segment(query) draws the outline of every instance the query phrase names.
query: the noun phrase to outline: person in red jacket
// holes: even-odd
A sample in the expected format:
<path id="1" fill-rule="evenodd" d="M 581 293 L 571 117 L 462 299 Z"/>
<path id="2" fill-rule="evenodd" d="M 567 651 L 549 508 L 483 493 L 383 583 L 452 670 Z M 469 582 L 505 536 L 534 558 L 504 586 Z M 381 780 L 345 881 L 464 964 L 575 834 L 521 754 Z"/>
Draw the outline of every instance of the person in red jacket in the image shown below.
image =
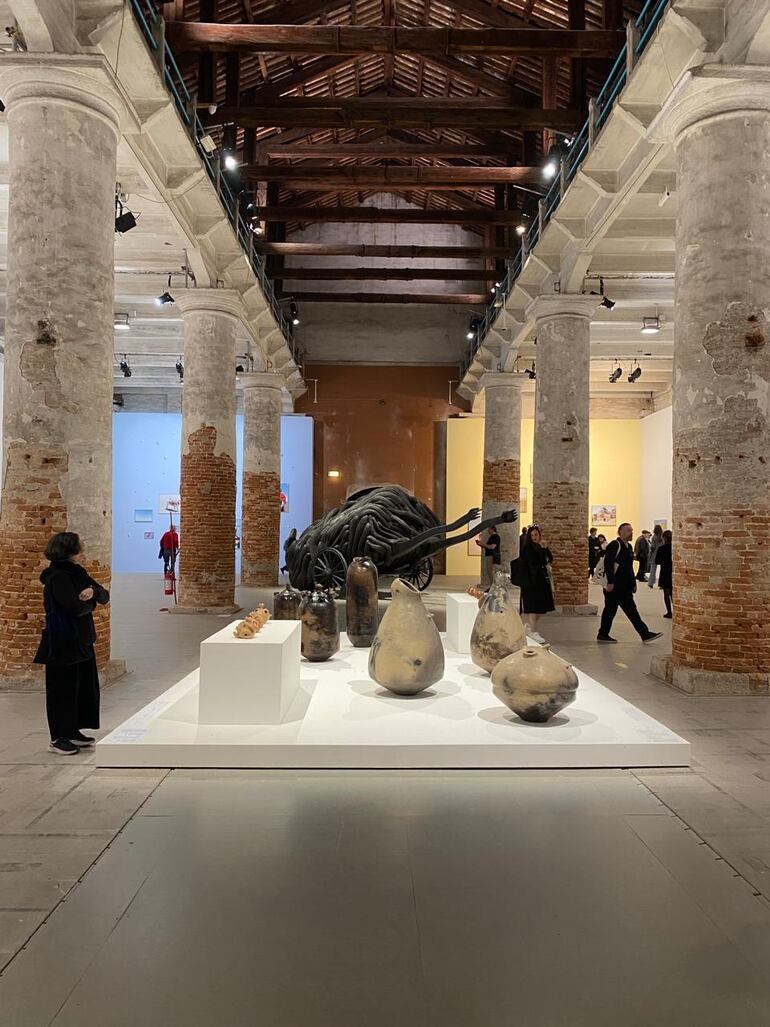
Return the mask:
<path id="1" fill-rule="evenodd" d="M 175 568 L 175 563 L 179 548 L 179 538 L 174 524 L 172 523 L 169 529 L 163 535 L 160 541 L 160 547 L 159 558 L 162 558 L 164 562 L 164 574 Z"/>

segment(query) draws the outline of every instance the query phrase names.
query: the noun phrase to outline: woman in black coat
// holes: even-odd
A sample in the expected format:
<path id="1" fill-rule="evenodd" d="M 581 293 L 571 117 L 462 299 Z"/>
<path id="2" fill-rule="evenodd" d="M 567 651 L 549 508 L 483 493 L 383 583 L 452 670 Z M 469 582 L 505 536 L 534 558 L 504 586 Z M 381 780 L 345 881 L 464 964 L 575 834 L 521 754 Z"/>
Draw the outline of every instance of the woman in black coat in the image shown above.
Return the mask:
<path id="1" fill-rule="evenodd" d="M 525 583 L 521 587 L 521 608 L 529 635 L 537 642 L 544 642 L 542 636 L 535 630 L 539 617 L 555 609 L 549 569 L 553 559 L 550 550 L 542 544 L 542 536 L 538 525 L 533 525 L 528 530 L 526 540 L 521 553 L 521 558 L 524 569 L 523 579 Z"/>
<path id="2" fill-rule="evenodd" d="M 658 583 L 663 592 L 666 612 L 663 616 L 667 619 L 672 619 L 672 594 L 673 588 L 672 575 L 673 571 L 672 552 L 672 533 L 669 529 L 663 532 L 663 540 L 655 554 L 655 561 L 659 569 Z"/>
<path id="3" fill-rule="evenodd" d="M 93 738 L 83 734 L 81 728 L 99 728 L 99 683 L 94 648 L 96 635 L 92 613 L 96 605 L 109 603 L 109 592 L 90 577 L 81 562 L 83 549 L 79 536 L 69 531 L 52 536 L 44 552 L 51 565 L 40 576 L 44 589 L 45 626 L 34 663 L 45 664 L 46 707 L 51 740 L 49 751 L 64 755 L 73 755 L 94 742 Z"/>

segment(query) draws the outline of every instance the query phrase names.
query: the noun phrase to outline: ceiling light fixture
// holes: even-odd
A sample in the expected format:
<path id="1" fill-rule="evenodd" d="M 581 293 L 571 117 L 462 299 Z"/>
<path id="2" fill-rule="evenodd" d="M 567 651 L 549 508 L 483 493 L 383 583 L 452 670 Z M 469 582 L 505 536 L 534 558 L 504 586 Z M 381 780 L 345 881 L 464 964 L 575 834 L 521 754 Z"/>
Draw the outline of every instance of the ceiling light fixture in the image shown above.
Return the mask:
<path id="1" fill-rule="evenodd" d="M 212 156 L 217 150 L 217 144 L 210 134 L 207 133 L 200 137 L 199 142 L 201 147 L 208 156 Z"/>
<path id="2" fill-rule="evenodd" d="M 181 354 L 175 365 L 175 369 L 179 377 L 180 381 L 183 381 L 184 375 L 184 369 Z"/>
<path id="3" fill-rule="evenodd" d="M 119 368 L 125 378 L 130 378 L 132 375 L 132 371 L 127 359 L 127 355 L 125 353 L 122 360 L 119 363 Z"/>
<path id="4" fill-rule="evenodd" d="M 637 361 L 636 365 L 628 376 L 628 381 L 633 384 L 640 378 L 642 374 L 642 370 Z"/>
<path id="5" fill-rule="evenodd" d="M 114 316 L 113 326 L 115 330 L 125 331 L 130 330 L 130 321 L 128 313 L 116 313 Z"/>
<path id="6" fill-rule="evenodd" d="M 661 328 L 660 317 L 656 315 L 653 317 L 643 317 L 643 323 L 641 329 L 641 334 L 656 334 L 660 332 Z"/>
<path id="7" fill-rule="evenodd" d="M 535 364 L 533 361 L 531 368 L 525 369 L 525 373 L 530 380 L 536 380 L 536 375 Z"/>
<path id="8" fill-rule="evenodd" d="M 605 294 L 603 277 L 599 279 L 600 287 L 600 294 L 602 298 L 600 305 L 608 310 L 612 310 L 616 304 L 613 300 L 609 299 Z"/>
<path id="9" fill-rule="evenodd" d="M 226 170 L 233 171 L 238 168 L 238 160 L 232 152 L 225 152 L 223 155 L 223 163 Z"/>
<path id="10" fill-rule="evenodd" d="M 469 341 L 473 341 L 477 336 L 478 331 L 481 324 L 481 318 L 477 316 L 471 316 L 468 329 L 466 333 L 466 339 Z"/>
<path id="11" fill-rule="evenodd" d="M 176 302 L 174 298 L 169 291 L 171 286 L 171 273 L 169 273 L 167 283 L 167 290 L 155 298 L 155 304 L 158 306 L 163 306 L 167 304 Z"/>
<path id="12" fill-rule="evenodd" d="M 289 317 L 292 325 L 297 327 L 301 323 L 296 303 L 292 302 L 289 308 Z"/>
<path id="13" fill-rule="evenodd" d="M 622 367 L 618 364 L 609 375 L 609 382 L 614 384 L 618 382 L 622 376 Z"/>
<path id="14" fill-rule="evenodd" d="M 136 227 L 137 223 L 137 218 L 124 204 L 125 195 L 117 188 L 115 198 L 115 232 L 123 234 Z"/>

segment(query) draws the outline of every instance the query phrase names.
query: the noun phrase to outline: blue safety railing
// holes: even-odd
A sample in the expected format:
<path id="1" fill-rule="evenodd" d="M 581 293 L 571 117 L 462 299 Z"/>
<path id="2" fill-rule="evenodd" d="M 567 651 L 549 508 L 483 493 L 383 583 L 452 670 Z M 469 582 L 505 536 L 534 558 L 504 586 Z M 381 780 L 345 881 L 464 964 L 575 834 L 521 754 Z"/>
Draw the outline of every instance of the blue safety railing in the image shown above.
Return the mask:
<path id="1" fill-rule="evenodd" d="M 526 254 L 531 252 L 539 240 L 543 231 L 558 207 L 568 186 L 572 182 L 589 151 L 592 142 L 607 120 L 616 100 L 626 83 L 628 66 L 634 62 L 629 60 L 628 41 L 617 57 L 606 81 L 592 104 L 589 116 L 562 159 L 562 165 L 549 190 L 542 199 L 538 214 L 523 236 L 521 249 L 512 260 L 508 261 L 506 274 L 477 327 L 460 370 L 463 377 L 497 318 L 523 269 Z M 670 0 L 647 0 L 635 22 L 632 36 L 634 60 L 645 50 Z"/>
<path id="2" fill-rule="evenodd" d="M 163 35 L 163 20 L 156 7 L 155 0 L 130 0 L 133 12 L 147 44 L 162 72 L 165 85 L 174 101 L 176 109 L 195 146 L 197 152 L 216 191 L 221 204 L 233 228 L 297 366 L 301 365 L 301 355 L 293 333 L 293 327 L 282 311 L 272 283 L 266 274 L 265 261 L 253 248 L 253 234 L 240 209 L 239 200 L 226 178 L 222 175 L 219 156 L 208 154 L 201 141 L 207 133 L 196 112 L 194 100 L 187 87 L 176 60 Z"/>

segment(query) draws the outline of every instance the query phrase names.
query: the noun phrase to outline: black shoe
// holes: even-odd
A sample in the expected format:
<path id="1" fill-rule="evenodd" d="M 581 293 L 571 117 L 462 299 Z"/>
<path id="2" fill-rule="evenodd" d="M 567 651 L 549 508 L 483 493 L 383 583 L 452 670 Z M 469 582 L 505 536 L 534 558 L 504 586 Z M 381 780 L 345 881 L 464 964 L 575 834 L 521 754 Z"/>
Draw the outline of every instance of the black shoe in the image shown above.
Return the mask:
<path id="1" fill-rule="evenodd" d="M 608 643 L 617 644 L 617 640 L 608 635 L 597 634 L 597 642 L 604 643 Z"/>
<path id="2" fill-rule="evenodd" d="M 648 634 L 642 637 L 642 642 L 650 642 L 662 637 L 662 632 L 648 632 Z"/>
<path id="3" fill-rule="evenodd" d="M 672 613 L 667 613 L 663 615 L 664 617 L 664 619 L 672 619 L 673 617 Z"/>
<path id="4" fill-rule="evenodd" d="M 49 751 L 57 754 L 71 756 L 80 752 L 80 748 L 70 741 L 64 738 L 59 738 L 50 742 L 49 747 Z"/>
<path id="5" fill-rule="evenodd" d="M 68 740 L 79 748 L 91 746 L 95 743 L 95 739 L 93 737 L 87 736 L 78 731 Z"/>

